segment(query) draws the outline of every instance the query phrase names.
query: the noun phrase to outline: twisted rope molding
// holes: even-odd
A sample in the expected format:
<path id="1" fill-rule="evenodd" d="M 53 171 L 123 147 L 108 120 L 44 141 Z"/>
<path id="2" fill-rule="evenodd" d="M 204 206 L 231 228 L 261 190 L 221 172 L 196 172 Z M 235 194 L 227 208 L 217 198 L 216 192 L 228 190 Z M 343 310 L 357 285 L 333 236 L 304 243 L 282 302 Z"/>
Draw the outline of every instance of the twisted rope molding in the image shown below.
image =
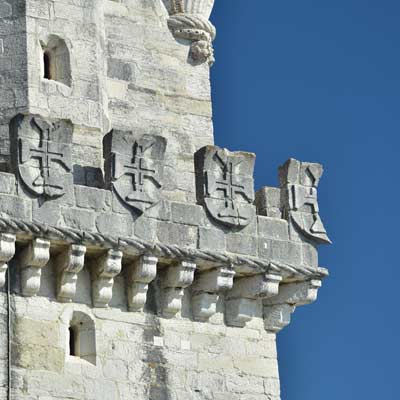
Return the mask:
<path id="1" fill-rule="evenodd" d="M 227 265 L 246 265 L 265 272 L 274 272 L 280 274 L 283 272 L 290 275 L 298 275 L 309 278 L 317 278 L 321 279 L 328 276 L 328 271 L 324 268 L 312 268 L 305 266 L 295 266 L 273 261 L 264 261 L 256 258 L 204 250 L 181 247 L 174 245 L 168 245 L 157 242 L 151 242 L 133 238 L 120 238 L 116 239 L 100 234 L 91 232 L 76 230 L 71 228 L 55 227 L 35 222 L 30 222 L 9 218 L 0 217 L 0 232 L 9 233 L 20 234 L 46 239 L 61 240 L 69 243 L 97 245 L 104 248 L 133 249 L 138 255 L 149 254 L 168 259 L 183 259 L 204 262 L 221 263 Z"/>

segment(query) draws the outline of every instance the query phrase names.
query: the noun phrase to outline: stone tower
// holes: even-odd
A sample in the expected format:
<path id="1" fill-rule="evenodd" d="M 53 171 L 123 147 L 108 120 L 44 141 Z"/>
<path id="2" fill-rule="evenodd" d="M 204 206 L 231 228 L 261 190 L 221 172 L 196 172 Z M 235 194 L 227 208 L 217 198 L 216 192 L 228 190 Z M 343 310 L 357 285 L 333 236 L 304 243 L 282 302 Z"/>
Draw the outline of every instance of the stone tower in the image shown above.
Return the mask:
<path id="1" fill-rule="evenodd" d="M 279 169 L 280 188 L 265 187 L 254 193 L 253 173 L 255 154 L 230 151 L 214 146 L 209 78 L 209 69 L 214 60 L 212 44 L 216 32 L 209 19 L 214 0 L 0 0 L 0 341 L 0 399 L 27 400 L 73 399 L 104 400 L 278 400 L 280 396 L 275 338 L 278 331 L 288 324 L 296 306 L 313 302 L 327 270 L 318 266 L 317 245 L 329 242 L 318 212 L 317 191 L 322 166 L 290 159 Z"/>

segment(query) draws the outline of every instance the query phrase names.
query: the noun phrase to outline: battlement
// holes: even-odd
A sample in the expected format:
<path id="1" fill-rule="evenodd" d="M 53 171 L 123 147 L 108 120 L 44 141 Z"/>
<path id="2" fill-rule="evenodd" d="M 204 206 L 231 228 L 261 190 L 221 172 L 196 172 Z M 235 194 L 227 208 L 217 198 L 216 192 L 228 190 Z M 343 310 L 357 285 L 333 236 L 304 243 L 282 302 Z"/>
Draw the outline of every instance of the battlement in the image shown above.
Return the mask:
<path id="1" fill-rule="evenodd" d="M 38 295 L 41 285 L 41 271 L 52 257 L 53 272 L 57 277 L 57 285 L 53 289 L 54 297 L 61 301 L 74 301 L 78 276 L 85 265 L 90 269 L 92 302 L 94 307 L 108 307 L 113 295 L 113 279 L 120 274 L 124 276 L 127 295 L 127 310 L 142 311 L 147 301 L 148 284 L 156 280 L 160 287 L 157 314 L 172 317 L 181 311 L 184 288 L 192 294 L 192 319 L 206 321 L 215 313 L 219 297 L 224 298 L 225 321 L 228 325 L 243 326 L 265 303 L 266 329 L 274 331 L 283 325 L 283 321 L 271 321 L 271 309 L 283 304 L 292 306 L 316 300 L 315 292 L 328 271 L 318 267 L 317 244 L 329 241 L 318 213 L 317 188 L 322 172 L 321 165 L 289 160 L 280 170 L 281 188 L 262 188 L 257 194 L 258 213 L 255 203 L 253 175 L 255 156 L 251 153 L 233 153 L 210 145 L 193 154 L 198 204 L 180 203 L 163 198 L 164 158 L 169 142 L 163 137 L 151 135 L 137 135 L 133 132 L 112 131 L 104 139 L 104 189 L 73 184 L 75 165 L 71 156 L 72 126 L 68 121 L 46 120 L 38 116 L 20 115 L 12 119 L 10 127 L 14 175 L 1 173 L 2 185 L 0 199 L 1 225 L 3 233 L 4 263 L 14 256 L 14 241 L 19 245 L 18 267 L 21 272 L 21 293 L 26 296 Z M 305 294 L 294 301 L 292 291 Z M 273 301 L 274 297 L 279 298 L 277 305 Z"/>

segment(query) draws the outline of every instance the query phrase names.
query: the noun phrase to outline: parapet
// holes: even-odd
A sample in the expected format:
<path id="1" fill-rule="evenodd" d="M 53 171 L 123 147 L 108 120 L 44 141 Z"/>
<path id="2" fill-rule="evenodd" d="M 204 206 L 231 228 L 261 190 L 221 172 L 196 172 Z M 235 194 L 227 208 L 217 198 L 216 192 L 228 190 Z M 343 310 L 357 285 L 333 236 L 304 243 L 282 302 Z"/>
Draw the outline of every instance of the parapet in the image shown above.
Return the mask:
<path id="1" fill-rule="evenodd" d="M 97 187 L 73 184 L 80 166 L 75 164 L 71 151 L 73 126 L 67 120 L 51 120 L 35 115 L 18 115 L 11 121 L 10 128 L 13 173 L 0 173 L 0 243 L 3 286 L 8 262 L 14 257 L 18 265 L 21 285 L 17 290 L 24 296 L 37 296 L 41 285 L 41 271 L 51 258 L 55 267 L 54 298 L 61 302 L 74 302 L 78 274 L 84 268 L 90 269 L 92 302 L 94 307 L 108 307 L 113 295 L 114 277 L 123 274 L 127 296 L 126 312 L 142 312 L 148 302 L 148 284 L 156 282 L 158 289 L 156 313 L 161 317 L 172 318 L 180 313 L 185 290 L 192 297 L 189 318 L 206 323 L 215 313 L 217 301 L 224 302 L 225 325 L 244 327 L 261 308 L 267 331 L 276 332 L 289 323 L 291 314 L 296 306 L 314 302 L 322 280 L 329 273 L 318 265 L 317 245 L 329 242 L 319 214 L 317 188 L 323 171 L 321 165 L 289 159 L 279 170 L 280 188 L 265 187 L 254 193 L 253 172 L 256 155 L 244 152 L 233 152 L 210 145 L 202 148 L 193 155 L 197 203 L 183 203 L 169 200 L 163 196 L 165 154 L 168 150 L 168 140 L 161 136 L 116 130 L 106 135 L 103 142 L 104 174 L 101 187 L 96 179 L 92 181 Z"/>

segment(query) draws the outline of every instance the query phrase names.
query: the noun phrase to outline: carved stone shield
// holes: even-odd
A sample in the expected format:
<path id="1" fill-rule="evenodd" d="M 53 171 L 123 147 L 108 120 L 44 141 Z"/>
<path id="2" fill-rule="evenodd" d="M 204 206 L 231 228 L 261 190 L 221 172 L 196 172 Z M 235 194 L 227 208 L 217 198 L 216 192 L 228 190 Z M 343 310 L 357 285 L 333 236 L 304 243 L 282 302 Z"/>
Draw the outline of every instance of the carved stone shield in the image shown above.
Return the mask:
<path id="1" fill-rule="evenodd" d="M 323 171 L 322 165 L 315 163 L 308 163 L 290 159 L 280 169 L 280 177 L 281 183 L 286 189 L 286 211 L 290 217 L 292 223 L 308 238 L 319 243 L 331 243 L 321 219 L 319 212 L 317 190 Z"/>
<path id="2" fill-rule="evenodd" d="M 106 184 L 113 189 L 123 203 L 141 212 L 142 212 L 154 205 L 160 200 L 163 176 L 164 158 L 166 147 L 166 139 L 162 137 L 148 134 L 138 136 L 131 132 L 127 132 L 114 130 L 105 136 L 103 143 L 105 163 L 105 174 Z"/>
<path id="3" fill-rule="evenodd" d="M 48 120 L 39 116 L 29 115 L 19 115 L 11 121 L 10 130 L 14 170 L 18 173 L 20 179 L 32 194 L 49 198 L 56 198 L 64 195 L 68 185 L 72 185 L 72 167 L 71 152 L 73 128 L 71 122 L 64 120 Z"/>
<path id="4" fill-rule="evenodd" d="M 249 224 L 255 214 L 254 199 L 254 183 L 253 176 L 255 157 L 254 153 L 238 152 L 230 152 L 225 149 L 221 149 L 215 146 L 206 146 L 198 151 L 195 156 L 197 196 L 199 202 L 205 206 L 207 210 L 214 219 L 223 224 L 232 227 L 243 227 Z"/>

